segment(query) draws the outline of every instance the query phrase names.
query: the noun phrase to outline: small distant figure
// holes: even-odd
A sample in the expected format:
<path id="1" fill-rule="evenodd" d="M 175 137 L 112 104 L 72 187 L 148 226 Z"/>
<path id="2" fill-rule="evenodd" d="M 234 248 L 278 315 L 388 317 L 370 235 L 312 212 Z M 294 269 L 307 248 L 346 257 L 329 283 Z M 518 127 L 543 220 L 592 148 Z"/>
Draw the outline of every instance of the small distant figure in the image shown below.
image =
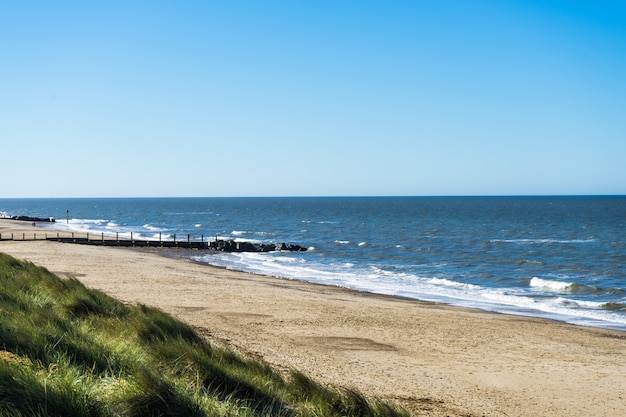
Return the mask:
<path id="1" fill-rule="evenodd" d="M 36 223 L 34 222 L 32 222 L 32 226 L 35 227 L 36 225 Z"/>

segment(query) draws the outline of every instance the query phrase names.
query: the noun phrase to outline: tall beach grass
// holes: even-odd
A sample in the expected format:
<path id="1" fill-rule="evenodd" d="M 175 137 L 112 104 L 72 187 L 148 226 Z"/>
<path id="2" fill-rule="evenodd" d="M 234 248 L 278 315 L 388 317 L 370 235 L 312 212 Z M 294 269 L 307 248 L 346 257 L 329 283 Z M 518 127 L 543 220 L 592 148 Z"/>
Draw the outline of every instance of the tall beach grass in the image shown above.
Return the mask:
<path id="1" fill-rule="evenodd" d="M 87 288 L 76 279 L 61 279 L 45 269 L 0 253 L 0 417 L 29 416 L 182 416 L 289 416 L 406 416 L 406 412 L 390 404 L 366 397 L 355 391 L 326 387 L 295 370 L 285 377 L 265 363 L 240 356 L 226 349 L 213 347 L 190 327 L 158 309 L 143 305 L 129 306 L 101 292 Z"/>

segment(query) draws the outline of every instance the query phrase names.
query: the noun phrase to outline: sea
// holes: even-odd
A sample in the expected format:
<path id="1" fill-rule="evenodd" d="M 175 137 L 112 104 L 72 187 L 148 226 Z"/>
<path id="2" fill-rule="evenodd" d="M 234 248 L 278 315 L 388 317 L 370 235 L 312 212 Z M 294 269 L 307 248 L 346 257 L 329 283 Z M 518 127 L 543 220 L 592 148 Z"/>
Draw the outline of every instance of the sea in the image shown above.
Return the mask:
<path id="1" fill-rule="evenodd" d="M 474 308 L 501 313 L 546 318 L 579 325 L 614 329 L 626 331 L 626 196 L 542 196 L 538 197 L 344 197 L 213 198 L 0 199 L 0 216 L 54 217 L 57 222 L 47 225 L 52 229 L 99 233 L 149 239 L 184 239 L 201 240 L 230 239 L 255 243 L 280 243 L 295 244 L 308 248 L 307 252 L 227 253 L 212 251 L 181 251 L 181 255 L 207 264 L 285 279 L 298 280 L 374 293 Z"/>

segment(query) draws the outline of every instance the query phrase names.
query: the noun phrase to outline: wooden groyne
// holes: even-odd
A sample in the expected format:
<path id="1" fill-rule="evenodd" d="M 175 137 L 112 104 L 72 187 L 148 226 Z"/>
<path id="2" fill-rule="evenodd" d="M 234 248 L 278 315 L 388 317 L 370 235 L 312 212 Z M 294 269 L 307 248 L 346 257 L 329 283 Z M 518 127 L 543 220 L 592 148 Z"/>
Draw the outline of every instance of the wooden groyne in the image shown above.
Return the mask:
<path id="1" fill-rule="evenodd" d="M 151 247 L 193 249 L 213 249 L 218 246 L 213 242 L 204 241 L 204 237 L 199 241 L 195 240 L 191 240 L 191 236 L 187 235 L 187 240 L 177 240 L 176 236 L 171 240 L 152 240 L 138 239 L 134 238 L 132 232 L 130 238 L 119 237 L 119 233 L 114 236 L 102 234 L 67 232 L 43 233 L 39 232 L 25 233 L 0 233 L 0 241 L 34 241 L 41 240 L 67 243 L 106 246 L 135 247 Z"/>
<path id="2" fill-rule="evenodd" d="M 228 240 L 205 241 L 203 235 L 200 241 L 191 239 L 191 235 L 187 235 L 185 240 L 179 240 L 175 234 L 172 240 L 155 240 L 135 239 L 131 231 L 130 238 L 120 237 L 118 232 L 115 236 L 110 235 L 72 232 L 55 232 L 49 233 L 41 232 L 0 233 L 0 241 L 51 241 L 63 243 L 104 246 L 159 248 L 172 248 L 221 251 L 222 252 L 264 252 L 281 251 L 302 252 L 307 251 L 307 248 L 297 245 L 281 243 L 277 245 L 273 244 L 261 244 Z"/>
<path id="3" fill-rule="evenodd" d="M 158 240 L 136 239 L 131 231 L 129 237 L 120 237 L 119 233 L 113 234 L 81 232 L 43 232 L 39 229 L 38 231 L 28 232 L 10 232 L 0 233 L 0 241 L 34 241 L 41 240 L 65 243 L 81 244 L 103 246 L 135 247 L 174 248 L 204 250 L 214 250 L 224 252 L 265 252 L 280 251 L 303 252 L 308 249 L 298 245 L 281 243 L 277 245 L 272 243 L 267 244 L 246 242 L 230 240 L 218 240 L 216 236 L 214 241 L 205 240 L 203 235 L 200 240 L 193 240 L 190 234 L 186 234 L 186 240 L 182 239 L 173 233 L 173 239 L 162 240 L 160 232 Z M 41 218 L 25 216 L 15 216 L 11 217 L 0 217 L 1 219 L 29 222 L 34 226 L 39 222 L 55 222 L 54 218 Z"/>

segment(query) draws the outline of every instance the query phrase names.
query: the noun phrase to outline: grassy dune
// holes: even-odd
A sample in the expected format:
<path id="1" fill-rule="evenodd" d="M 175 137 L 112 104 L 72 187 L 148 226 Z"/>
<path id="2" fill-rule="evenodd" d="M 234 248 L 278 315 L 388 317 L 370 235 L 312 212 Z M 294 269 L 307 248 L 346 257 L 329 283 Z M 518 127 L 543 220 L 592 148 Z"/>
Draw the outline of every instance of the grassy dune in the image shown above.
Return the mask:
<path id="1" fill-rule="evenodd" d="M 61 279 L 45 269 L 0 253 L 0 416 L 314 416 L 406 416 L 405 412 L 375 399 L 369 399 L 356 392 L 325 387 L 295 370 L 286 378 L 264 363 L 242 357 L 230 351 L 213 347 L 188 326 L 157 309 L 142 305 L 128 306 L 100 292 L 87 288 L 76 279 Z"/>

